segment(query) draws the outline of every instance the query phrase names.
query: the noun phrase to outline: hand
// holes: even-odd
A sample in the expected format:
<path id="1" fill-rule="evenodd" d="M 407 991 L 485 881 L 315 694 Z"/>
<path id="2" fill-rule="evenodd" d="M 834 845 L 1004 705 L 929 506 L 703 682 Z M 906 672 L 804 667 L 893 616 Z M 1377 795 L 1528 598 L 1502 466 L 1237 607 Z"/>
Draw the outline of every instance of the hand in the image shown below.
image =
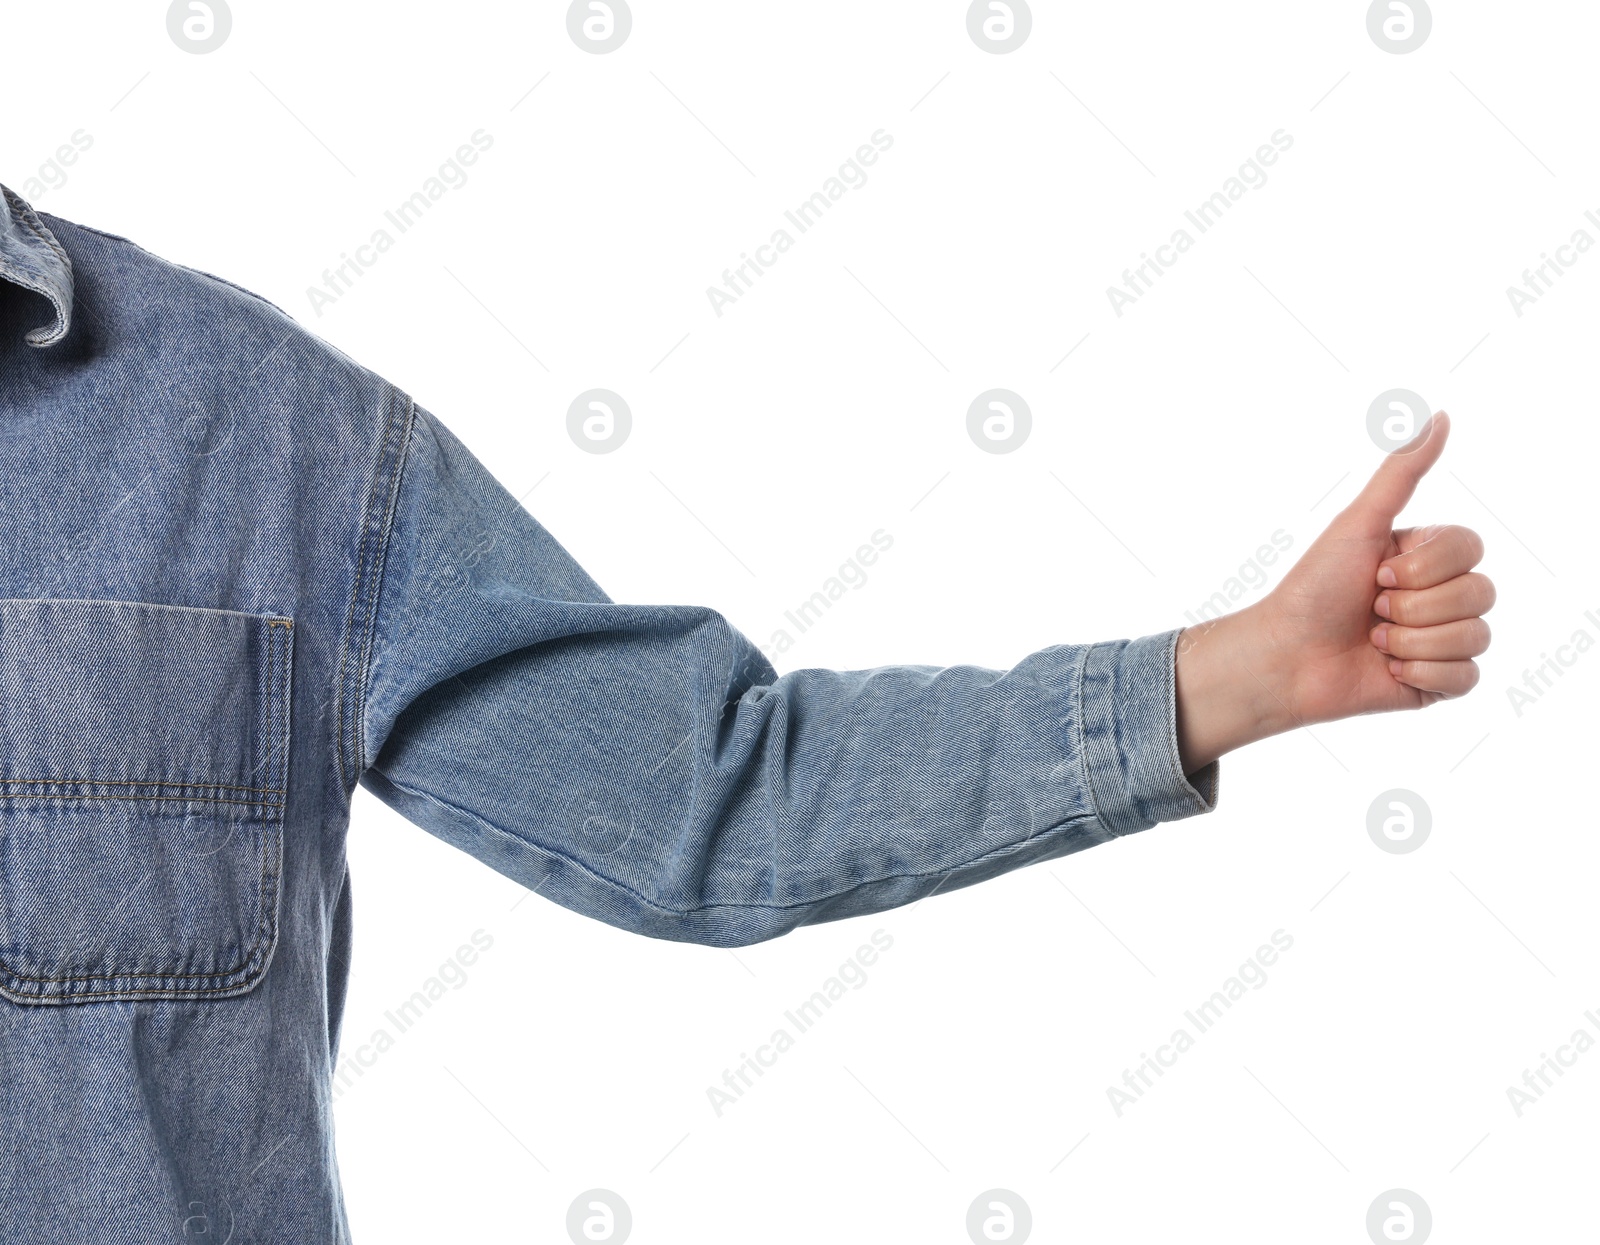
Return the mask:
<path id="1" fill-rule="evenodd" d="M 1393 525 L 1421 479 L 1440 457 L 1449 433 L 1448 415 L 1435 414 L 1412 442 L 1387 456 L 1358 497 L 1332 521 L 1274 590 L 1257 605 L 1182 633 L 1177 660 L 1179 746 L 1186 773 L 1191 773 L 1233 748 L 1296 727 L 1367 713 L 1422 707 L 1466 693 L 1478 682 L 1477 657 L 1489 646 L 1489 628 L 1481 616 L 1495 603 L 1490 579 L 1472 570 L 1484 554 L 1482 541 L 1471 529 L 1446 525 L 1396 529 Z"/>

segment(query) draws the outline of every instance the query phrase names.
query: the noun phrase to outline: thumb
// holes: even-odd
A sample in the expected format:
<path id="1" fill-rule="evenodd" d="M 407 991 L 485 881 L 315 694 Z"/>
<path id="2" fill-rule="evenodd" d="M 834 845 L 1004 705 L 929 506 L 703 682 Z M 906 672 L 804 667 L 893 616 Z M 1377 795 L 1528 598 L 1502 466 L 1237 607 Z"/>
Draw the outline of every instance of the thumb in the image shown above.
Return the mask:
<path id="1" fill-rule="evenodd" d="M 1430 417 L 1412 440 L 1386 456 L 1361 492 L 1346 510 L 1348 516 L 1374 528 L 1391 529 L 1395 519 L 1408 503 L 1421 479 L 1439 459 L 1448 437 L 1450 425 L 1449 416 L 1441 410 Z"/>

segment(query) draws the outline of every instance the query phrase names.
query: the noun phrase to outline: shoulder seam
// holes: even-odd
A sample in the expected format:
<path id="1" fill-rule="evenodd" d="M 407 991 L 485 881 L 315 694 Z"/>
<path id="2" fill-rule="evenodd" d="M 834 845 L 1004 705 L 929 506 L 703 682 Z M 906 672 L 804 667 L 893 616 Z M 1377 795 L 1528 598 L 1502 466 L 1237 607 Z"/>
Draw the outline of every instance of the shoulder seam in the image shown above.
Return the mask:
<path id="1" fill-rule="evenodd" d="M 415 408 L 412 398 L 388 384 L 384 428 L 363 511 L 356 569 L 347 618 L 335 704 L 337 724 L 335 758 L 340 784 L 348 797 L 366 766 L 364 708 L 371 663 L 378 602 L 403 471 L 410 444 Z"/>

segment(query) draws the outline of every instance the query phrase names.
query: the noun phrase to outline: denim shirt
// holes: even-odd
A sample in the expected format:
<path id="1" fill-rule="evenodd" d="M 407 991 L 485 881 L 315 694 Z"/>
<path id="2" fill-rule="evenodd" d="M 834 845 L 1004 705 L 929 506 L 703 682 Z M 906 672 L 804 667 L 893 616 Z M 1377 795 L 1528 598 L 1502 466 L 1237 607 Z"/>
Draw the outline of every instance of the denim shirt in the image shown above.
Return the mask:
<path id="1" fill-rule="evenodd" d="M 433 415 L 254 295 L 101 232 L 40 213 L 0 186 L 0 1137 L 0 1241 L 171 1242 L 206 1233 L 238 1242 L 346 1242 L 331 1126 L 331 1096 L 352 931 L 344 837 L 356 782 L 414 822 L 559 905 L 649 937 L 730 947 L 914 901 L 1215 807 L 1217 765 L 1185 778 L 1175 740 L 1175 630 L 1131 641 L 1045 647 L 1008 670 L 910 665 L 779 673 L 751 641 L 709 607 L 615 603 Z"/>

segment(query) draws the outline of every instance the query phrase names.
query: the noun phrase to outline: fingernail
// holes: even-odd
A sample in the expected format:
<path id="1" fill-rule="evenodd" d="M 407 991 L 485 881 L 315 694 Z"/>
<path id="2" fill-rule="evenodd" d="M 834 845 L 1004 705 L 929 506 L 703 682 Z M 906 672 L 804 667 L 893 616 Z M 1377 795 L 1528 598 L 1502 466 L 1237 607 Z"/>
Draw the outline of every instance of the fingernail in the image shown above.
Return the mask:
<path id="1" fill-rule="evenodd" d="M 1379 626 L 1373 630 L 1371 637 L 1373 643 L 1379 650 L 1386 650 L 1387 646 L 1387 638 L 1388 628 L 1385 626 Z"/>
<path id="2" fill-rule="evenodd" d="M 1397 586 L 1397 577 L 1394 570 L 1391 566 L 1385 565 L 1379 568 L 1377 574 L 1377 581 L 1381 586 L 1393 588 Z"/>
<path id="3" fill-rule="evenodd" d="M 1397 659 L 1391 659 L 1389 663 L 1389 670 L 1392 675 L 1399 677 L 1403 669 L 1403 662 Z"/>
<path id="4" fill-rule="evenodd" d="M 1387 619 L 1391 618 L 1390 612 L 1390 599 L 1388 594 L 1384 593 L 1377 598 L 1374 604 L 1374 612 L 1380 616 Z"/>

